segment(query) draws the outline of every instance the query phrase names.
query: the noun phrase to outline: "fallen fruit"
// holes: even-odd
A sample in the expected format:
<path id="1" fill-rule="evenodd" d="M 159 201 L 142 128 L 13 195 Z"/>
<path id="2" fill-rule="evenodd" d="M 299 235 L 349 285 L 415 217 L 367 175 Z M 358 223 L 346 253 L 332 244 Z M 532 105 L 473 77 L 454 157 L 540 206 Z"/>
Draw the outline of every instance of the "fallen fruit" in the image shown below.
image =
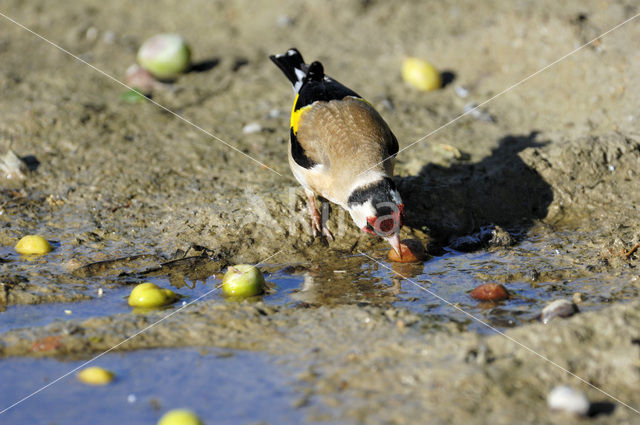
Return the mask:
<path id="1" fill-rule="evenodd" d="M 34 341 L 31 347 L 31 352 L 45 352 L 52 351 L 56 350 L 62 345 L 60 341 L 62 339 L 62 335 L 55 335 L 51 336 L 47 336 Z"/>
<path id="2" fill-rule="evenodd" d="M 114 377 L 113 372 L 107 370 L 100 367 L 89 367 L 82 370 L 77 373 L 77 378 L 82 382 L 91 385 L 105 385 L 113 381 Z"/>
<path id="3" fill-rule="evenodd" d="M 125 71 L 125 83 L 130 87 L 138 91 L 143 94 L 149 94 L 158 84 L 158 83 L 150 72 L 137 64 L 133 64 Z"/>
<path id="4" fill-rule="evenodd" d="M 509 294 L 505 287 L 500 284 L 491 283 L 481 285 L 475 288 L 470 294 L 472 298 L 483 301 L 497 301 L 507 299 L 509 298 Z"/>
<path id="5" fill-rule="evenodd" d="M 442 77 L 440 72 L 432 65 L 428 62 L 422 59 L 411 57 L 405 59 L 402 66 L 402 76 L 405 82 L 420 90 L 427 91 L 438 90 L 442 85 Z"/>
<path id="6" fill-rule="evenodd" d="M 400 250 L 402 255 L 402 259 L 394 249 L 390 249 L 388 256 L 389 260 L 396 262 L 405 263 L 418 262 L 423 261 L 426 257 L 425 250 L 422 244 L 419 240 L 415 239 L 405 239 L 400 242 Z"/>
<path id="7" fill-rule="evenodd" d="M 128 299 L 128 305 L 136 307 L 157 307 L 170 304 L 176 301 L 178 297 L 172 290 L 161 288 L 150 282 L 146 282 L 136 286 L 132 291 Z"/>
<path id="8" fill-rule="evenodd" d="M 228 296 L 237 296 L 246 297 L 258 295 L 264 293 L 265 287 L 265 281 L 262 273 L 257 267 L 250 265 L 238 265 L 229 267 L 223 278 L 222 287 L 223 293 Z"/>
<path id="9" fill-rule="evenodd" d="M 188 69 L 191 55 L 190 49 L 185 40 L 179 34 L 158 34 L 145 41 L 140 48 L 137 55 L 138 63 L 157 78 L 162 79 L 171 79 L 176 77 Z"/>
<path id="10" fill-rule="evenodd" d="M 27 235 L 20 239 L 18 243 L 15 245 L 15 249 L 19 254 L 26 255 L 43 255 L 49 253 L 53 249 L 49 242 L 44 238 L 40 236 L 36 235 Z"/>
<path id="11" fill-rule="evenodd" d="M 202 421 L 198 418 L 196 414 L 191 411 L 187 409 L 174 409 L 164 414 L 159 421 L 157 425 L 203 425 Z"/>

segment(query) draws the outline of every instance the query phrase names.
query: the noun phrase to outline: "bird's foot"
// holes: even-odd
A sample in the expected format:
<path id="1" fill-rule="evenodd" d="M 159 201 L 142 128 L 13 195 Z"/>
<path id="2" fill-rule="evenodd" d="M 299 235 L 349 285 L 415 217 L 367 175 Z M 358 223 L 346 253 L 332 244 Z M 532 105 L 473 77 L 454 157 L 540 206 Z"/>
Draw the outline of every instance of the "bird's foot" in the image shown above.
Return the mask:
<path id="1" fill-rule="evenodd" d="M 312 233 L 314 238 L 319 237 L 317 236 L 322 235 L 331 241 L 334 241 L 335 239 L 326 222 L 322 223 L 322 218 L 320 214 L 315 207 L 310 207 L 311 223 Z"/>
<path id="2" fill-rule="evenodd" d="M 328 239 L 328 240 L 333 241 L 334 237 L 332 233 L 328 227 L 326 221 L 323 222 L 321 214 L 318 211 L 315 205 L 315 201 L 313 193 L 308 191 L 306 191 L 309 202 L 308 204 L 309 212 L 311 219 L 311 226 L 313 237 L 315 238 L 322 235 Z"/>

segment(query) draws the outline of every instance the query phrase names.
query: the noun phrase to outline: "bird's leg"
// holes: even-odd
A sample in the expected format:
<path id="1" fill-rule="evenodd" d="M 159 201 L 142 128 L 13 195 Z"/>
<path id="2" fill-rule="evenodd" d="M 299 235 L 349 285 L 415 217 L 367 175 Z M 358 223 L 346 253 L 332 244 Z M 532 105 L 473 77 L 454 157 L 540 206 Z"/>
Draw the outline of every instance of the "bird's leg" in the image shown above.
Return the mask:
<path id="1" fill-rule="evenodd" d="M 305 188 L 305 193 L 308 199 L 308 208 L 311 219 L 311 223 L 312 233 L 315 239 L 321 231 L 321 217 L 319 213 L 316 208 L 315 204 L 314 193 L 311 191 Z"/>
<path id="2" fill-rule="evenodd" d="M 323 221 L 322 218 L 315 205 L 315 200 L 313 192 L 305 188 L 305 193 L 308 199 L 308 206 L 309 212 L 311 219 L 311 225 L 313 236 L 316 237 L 320 234 L 322 234 L 331 240 L 335 240 L 332 234 L 326 225 L 326 220 Z"/>
<path id="3" fill-rule="evenodd" d="M 329 218 L 329 206 L 328 202 L 321 201 L 322 214 L 321 219 L 322 217 L 322 232 L 325 237 L 333 242 L 334 238 L 332 232 L 330 231 L 328 227 L 327 222 Z"/>

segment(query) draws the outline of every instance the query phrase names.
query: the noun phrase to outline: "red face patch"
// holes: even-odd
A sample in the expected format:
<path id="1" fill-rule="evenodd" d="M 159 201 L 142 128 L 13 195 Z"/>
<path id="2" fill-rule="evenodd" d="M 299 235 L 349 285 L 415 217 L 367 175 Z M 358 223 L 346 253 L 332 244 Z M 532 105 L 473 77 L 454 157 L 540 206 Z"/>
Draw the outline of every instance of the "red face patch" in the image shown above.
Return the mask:
<path id="1" fill-rule="evenodd" d="M 379 217 L 366 217 L 367 225 L 362 228 L 363 231 L 373 235 L 386 236 L 395 229 L 401 229 L 404 216 L 404 204 L 398 204 L 398 211 L 394 211 L 389 215 L 384 216 L 385 218 L 381 220 Z"/>

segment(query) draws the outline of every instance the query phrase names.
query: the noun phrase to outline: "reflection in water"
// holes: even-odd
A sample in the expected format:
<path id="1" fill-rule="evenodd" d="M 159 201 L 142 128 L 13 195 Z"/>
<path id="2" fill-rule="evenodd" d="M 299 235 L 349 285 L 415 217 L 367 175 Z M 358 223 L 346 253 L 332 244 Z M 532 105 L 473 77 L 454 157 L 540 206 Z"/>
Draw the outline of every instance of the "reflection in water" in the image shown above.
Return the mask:
<path id="1" fill-rule="evenodd" d="M 440 323 L 452 322 L 466 328 L 480 332 L 488 332 L 488 328 L 437 298 L 435 294 L 493 326 L 502 329 L 537 320 L 541 309 L 550 301 L 561 298 L 571 299 L 574 293 L 581 292 L 585 300 L 580 309 L 584 311 L 598 309 L 611 294 L 621 294 L 626 280 L 587 271 L 588 267 L 576 267 L 571 257 L 554 255 L 554 247 L 556 243 L 567 247 L 566 238 L 572 235 L 558 233 L 554 236 L 539 237 L 533 232 L 529 232 L 525 239 L 515 246 L 493 248 L 464 253 L 450 250 L 423 263 L 413 264 L 390 263 L 382 252 L 372 253 L 375 258 L 390 266 L 392 270 L 382 267 L 363 256 L 351 256 L 326 262 L 282 267 L 270 265 L 271 281 L 276 289 L 274 294 L 265 296 L 264 302 L 272 304 L 315 306 L 345 304 L 359 304 L 404 308 Z M 469 292 L 483 283 L 503 283 L 513 295 L 510 299 L 498 302 L 479 302 L 470 297 Z"/>
<path id="2" fill-rule="evenodd" d="M 303 278 L 302 285 L 291 293 L 291 299 L 309 305 L 362 304 L 370 304 L 378 306 L 390 305 L 397 300 L 398 289 L 396 284 L 373 273 L 364 266 L 362 257 L 349 257 L 324 264 L 315 264 L 307 268 L 301 274 Z"/>
<path id="3" fill-rule="evenodd" d="M 627 276 L 593 272 L 586 262 L 566 254 L 578 246 L 575 233 L 545 232 L 544 227 L 522 235 L 522 241 L 513 246 L 482 249 L 464 253 L 450 250 L 423 263 L 413 264 L 390 263 L 386 258 L 386 251 L 368 253 L 391 268 L 390 270 L 363 256 L 328 257 L 322 262 L 282 265 L 262 265 L 269 288 L 268 294 L 241 302 L 254 302 L 261 300 L 268 304 L 292 307 L 308 307 L 345 304 L 403 308 L 439 323 L 453 322 L 483 333 L 487 328 L 438 299 L 433 293 L 498 328 L 510 327 L 536 320 L 542 308 L 549 302 L 560 298 L 571 299 L 577 291 L 582 293 L 580 311 L 599 309 L 605 303 L 637 297 L 637 286 L 629 285 Z M 81 289 L 94 292 L 99 288 L 105 292 L 89 301 L 9 306 L 0 315 L 0 330 L 29 326 L 41 326 L 56 320 L 80 319 L 132 312 L 126 301 L 133 284 L 148 280 L 164 288 L 172 286 L 184 298 L 182 302 L 166 307 L 168 311 L 206 294 L 225 302 L 217 288 L 219 273 L 227 264 L 206 254 L 162 262 L 157 256 L 136 256 L 94 263 L 82 268 Z M 470 298 L 469 292 L 483 283 L 503 283 L 512 295 L 510 299 L 496 303 L 482 303 Z M 564 255 L 555 254 L 559 246 L 565 251 Z"/>

